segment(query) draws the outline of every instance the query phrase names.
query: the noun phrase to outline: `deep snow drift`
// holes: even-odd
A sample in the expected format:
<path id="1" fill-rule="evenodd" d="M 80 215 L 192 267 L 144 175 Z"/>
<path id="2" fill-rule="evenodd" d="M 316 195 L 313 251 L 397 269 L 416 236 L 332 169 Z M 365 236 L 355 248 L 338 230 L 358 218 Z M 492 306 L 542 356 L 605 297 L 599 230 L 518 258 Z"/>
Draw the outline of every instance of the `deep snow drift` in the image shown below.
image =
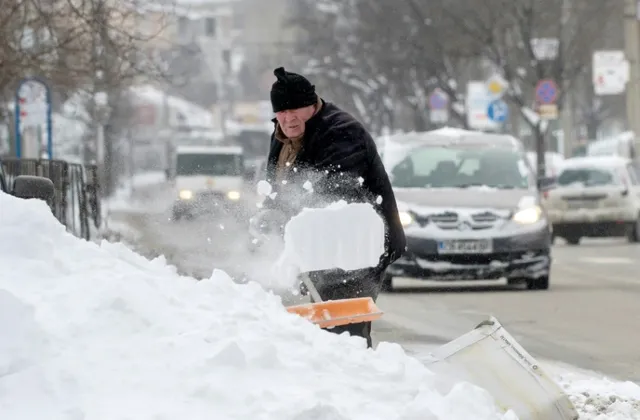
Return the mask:
<path id="1" fill-rule="evenodd" d="M 376 351 L 366 350 L 364 340 L 327 333 L 284 310 L 278 297 L 266 293 L 258 284 L 236 285 L 222 272 L 216 270 L 210 279 L 199 282 L 180 276 L 160 258 L 150 262 L 120 244 L 84 242 L 66 233 L 42 202 L 19 200 L 0 193 L 0 347 L 0 419 L 23 420 L 89 420 L 100 419 L 173 420 L 184 419 L 345 420 L 514 419 L 498 414 L 490 395 L 476 386 L 460 383 L 447 390 L 440 379 L 415 359 L 406 356 L 398 344 L 381 343 Z"/>

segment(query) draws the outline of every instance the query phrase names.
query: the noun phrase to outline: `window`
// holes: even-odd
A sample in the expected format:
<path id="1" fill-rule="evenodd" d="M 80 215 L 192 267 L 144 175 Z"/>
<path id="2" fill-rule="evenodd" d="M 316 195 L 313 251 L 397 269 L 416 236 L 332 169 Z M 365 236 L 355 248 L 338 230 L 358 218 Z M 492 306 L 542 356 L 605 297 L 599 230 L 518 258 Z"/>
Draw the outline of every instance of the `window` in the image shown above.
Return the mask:
<path id="1" fill-rule="evenodd" d="M 177 157 L 176 174 L 189 176 L 198 175 L 221 176 L 239 176 L 243 174 L 244 168 L 244 164 L 242 155 L 230 154 L 179 154 Z"/>
<path id="2" fill-rule="evenodd" d="M 523 156 L 515 150 L 503 148 L 483 147 L 467 148 L 463 146 L 454 147 L 421 147 L 410 151 L 407 156 L 392 168 L 391 173 L 392 185 L 401 188 L 464 188 L 474 186 L 486 186 L 494 188 L 528 188 L 532 186 L 533 178 Z"/>
<path id="3" fill-rule="evenodd" d="M 615 185 L 618 183 L 615 176 L 611 170 L 606 168 L 567 168 L 561 172 L 556 183 L 560 186 L 569 186 L 574 185 L 590 187 L 593 186 L 598 186 Z"/>
<path id="4" fill-rule="evenodd" d="M 216 23 L 215 18 L 209 17 L 205 19 L 205 34 L 208 36 L 214 37 L 216 34 Z"/>

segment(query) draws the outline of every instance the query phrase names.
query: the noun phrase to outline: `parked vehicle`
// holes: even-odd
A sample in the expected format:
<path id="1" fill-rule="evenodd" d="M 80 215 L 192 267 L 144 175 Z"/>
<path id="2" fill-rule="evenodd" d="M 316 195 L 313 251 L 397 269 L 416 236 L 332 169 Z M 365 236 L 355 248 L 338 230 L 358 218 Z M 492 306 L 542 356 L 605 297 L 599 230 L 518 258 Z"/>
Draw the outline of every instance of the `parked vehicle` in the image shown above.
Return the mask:
<path id="1" fill-rule="evenodd" d="M 570 244 L 579 244 L 582 237 L 604 237 L 627 236 L 631 242 L 640 242 L 640 186 L 632 160 L 624 157 L 614 156 L 573 158 L 566 160 L 556 182 L 556 186 L 547 193 L 545 204 L 553 229 L 554 236 L 563 238 Z"/>

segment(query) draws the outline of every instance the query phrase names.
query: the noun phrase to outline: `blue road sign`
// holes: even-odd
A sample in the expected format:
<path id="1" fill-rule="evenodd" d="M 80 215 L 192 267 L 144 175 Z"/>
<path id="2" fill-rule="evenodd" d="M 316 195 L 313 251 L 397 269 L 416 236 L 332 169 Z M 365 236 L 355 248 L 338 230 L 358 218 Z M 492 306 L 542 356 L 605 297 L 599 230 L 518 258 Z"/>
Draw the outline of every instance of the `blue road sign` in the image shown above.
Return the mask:
<path id="1" fill-rule="evenodd" d="M 541 104 L 547 104 L 545 105 L 553 104 L 557 101 L 558 89 L 556 84 L 553 80 L 549 79 L 543 79 L 545 80 L 540 80 L 536 86 L 535 93 L 537 102 Z"/>
<path id="2" fill-rule="evenodd" d="M 506 102 L 502 100 L 495 100 L 490 103 L 487 110 L 487 115 L 489 119 L 495 122 L 502 123 L 506 121 L 508 117 L 509 108 Z"/>
<path id="3" fill-rule="evenodd" d="M 429 97 L 429 105 L 432 110 L 440 110 L 448 108 L 448 99 L 445 93 L 438 89 L 436 89 Z"/>

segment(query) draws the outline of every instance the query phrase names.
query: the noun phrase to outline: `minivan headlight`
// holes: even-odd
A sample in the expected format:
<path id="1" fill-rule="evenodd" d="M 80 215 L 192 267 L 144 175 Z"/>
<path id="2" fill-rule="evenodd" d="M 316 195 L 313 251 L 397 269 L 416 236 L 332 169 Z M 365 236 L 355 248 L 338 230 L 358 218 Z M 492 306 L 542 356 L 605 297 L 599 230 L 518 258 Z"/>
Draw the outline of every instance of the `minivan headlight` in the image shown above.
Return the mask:
<path id="1" fill-rule="evenodd" d="M 542 209 L 538 206 L 532 206 L 534 207 L 529 207 L 518 211 L 513 215 L 512 220 L 520 224 L 532 224 L 537 222 L 541 219 L 542 215 Z"/>
<path id="2" fill-rule="evenodd" d="M 401 211 L 399 214 L 400 221 L 403 227 L 406 227 L 410 225 L 414 222 L 414 219 L 411 214 L 407 212 Z"/>

